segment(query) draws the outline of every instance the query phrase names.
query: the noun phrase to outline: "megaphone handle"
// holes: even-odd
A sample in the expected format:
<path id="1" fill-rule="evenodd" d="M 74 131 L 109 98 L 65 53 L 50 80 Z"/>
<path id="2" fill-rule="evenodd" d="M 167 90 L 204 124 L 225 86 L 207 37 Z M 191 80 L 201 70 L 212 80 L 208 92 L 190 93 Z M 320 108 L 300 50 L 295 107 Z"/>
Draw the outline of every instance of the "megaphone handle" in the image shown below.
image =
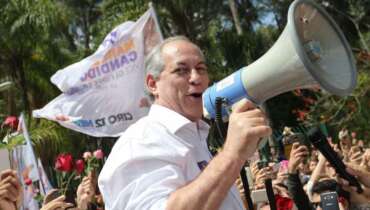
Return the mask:
<path id="1" fill-rule="evenodd" d="M 225 101 L 225 99 L 221 97 L 216 97 L 215 104 L 215 112 L 216 110 L 215 118 L 216 126 L 218 130 L 220 136 L 223 140 L 222 145 L 225 140 L 227 131 L 226 131 L 222 118 L 222 108 L 223 104 Z"/>
<path id="2" fill-rule="evenodd" d="M 225 101 L 225 99 L 221 97 L 217 97 L 215 101 L 215 105 L 216 109 L 215 108 L 216 113 L 215 118 L 216 125 L 219 133 L 219 135 L 224 141 L 227 134 L 227 130 L 225 129 L 224 124 L 222 120 L 222 106 Z M 245 198 L 247 202 L 248 208 L 249 209 L 251 210 L 254 209 L 252 199 L 250 193 L 250 191 L 247 177 L 246 172 L 244 167 L 243 166 L 240 172 L 240 175 L 242 182 L 245 194 Z"/>

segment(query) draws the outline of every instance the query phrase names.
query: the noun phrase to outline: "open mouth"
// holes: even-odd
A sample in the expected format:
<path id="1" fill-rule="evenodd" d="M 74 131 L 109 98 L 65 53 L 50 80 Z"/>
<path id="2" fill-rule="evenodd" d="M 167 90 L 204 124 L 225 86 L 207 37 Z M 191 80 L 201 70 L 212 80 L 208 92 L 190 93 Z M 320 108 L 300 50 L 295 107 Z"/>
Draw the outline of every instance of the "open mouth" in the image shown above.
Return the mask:
<path id="1" fill-rule="evenodd" d="M 195 101 L 199 101 L 202 100 L 202 93 L 192 93 L 188 95 L 191 99 Z"/>
<path id="2" fill-rule="evenodd" d="M 192 95 L 190 96 L 197 97 L 201 97 L 203 95 L 200 93 L 193 93 L 189 95 Z"/>

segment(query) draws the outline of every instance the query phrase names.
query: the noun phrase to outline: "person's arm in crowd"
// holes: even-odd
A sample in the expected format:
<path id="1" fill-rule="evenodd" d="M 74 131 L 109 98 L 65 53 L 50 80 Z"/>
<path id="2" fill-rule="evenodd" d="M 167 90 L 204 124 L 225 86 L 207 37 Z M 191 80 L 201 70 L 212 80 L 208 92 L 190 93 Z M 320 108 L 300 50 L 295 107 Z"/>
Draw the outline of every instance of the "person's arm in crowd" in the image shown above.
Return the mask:
<path id="1" fill-rule="evenodd" d="M 21 200 L 22 196 L 22 189 L 19 180 L 18 180 L 16 172 L 13 170 L 8 169 L 3 171 L 0 176 L 0 209 L 3 210 L 16 210 L 20 205 Z"/>
<path id="2" fill-rule="evenodd" d="M 243 183 L 240 176 L 239 176 L 236 181 L 236 183 L 235 183 L 239 191 L 240 195 L 241 198 L 245 208 L 247 208 L 248 205 L 247 202 L 245 195 L 245 190 L 243 184 Z"/>
<path id="3" fill-rule="evenodd" d="M 271 129 L 267 124 L 265 116 L 261 110 L 255 108 L 251 101 L 243 100 L 235 105 L 232 113 L 229 119 L 228 135 L 225 142 L 223 150 L 215 157 L 195 180 L 171 193 L 167 203 L 167 210 L 199 209 L 206 210 L 211 210 L 218 209 L 231 187 L 234 183 L 238 176 L 240 171 L 248 157 L 249 157 L 255 152 L 260 138 L 270 135 Z"/>
<path id="4" fill-rule="evenodd" d="M 312 173 L 309 181 L 313 183 L 311 184 L 315 184 L 318 181 L 320 176 L 324 173 L 325 173 L 325 169 L 327 160 L 326 160 L 324 156 L 319 152 L 318 158 L 318 162 L 316 167 L 314 169 Z"/>
<path id="5" fill-rule="evenodd" d="M 254 186 L 253 186 L 255 190 L 260 189 L 266 188 L 265 187 L 265 180 L 269 178 L 271 178 L 273 171 L 272 172 L 272 167 L 268 166 L 258 170 L 256 174 L 256 178 L 255 181 Z"/>
<path id="6" fill-rule="evenodd" d="M 352 146 L 348 155 L 348 162 L 359 165 L 360 163 L 361 165 L 362 158 L 364 155 L 364 153 L 359 146 Z"/>
<path id="7" fill-rule="evenodd" d="M 367 204 L 366 207 L 370 207 L 370 172 L 369 172 L 364 168 L 360 165 L 356 165 L 347 163 L 346 165 L 346 169 L 348 173 L 352 174 L 354 176 L 359 180 L 361 185 L 362 185 L 363 193 L 359 193 L 357 192 L 357 188 L 353 186 L 350 186 L 348 181 L 337 176 L 337 180 L 339 184 L 341 184 L 342 188 L 350 193 L 351 197 L 350 196 L 350 201 L 353 206 L 355 206 Z"/>
<path id="8" fill-rule="evenodd" d="M 318 161 L 317 165 L 314 169 L 307 184 L 307 194 L 310 199 L 312 199 L 312 188 L 314 185 L 319 179 L 321 175 L 325 174 L 326 170 L 325 172 L 327 161 L 323 155 L 319 152 L 318 157 Z"/>
<path id="9" fill-rule="evenodd" d="M 298 143 L 294 143 L 291 150 L 289 162 L 288 167 L 288 173 L 287 186 L 289 191 L 292 196 L 292 198 L 298 209 L 303 210 L 310 210 L 312 209 L 311 204 L 306 194 L 303 189 L 303 187 L 300 181 L 299 176 L 298 170 L 297 168 L 300 163 L 307 157 L 308 153 L 307 147 Z"/>
<path id="10" fill-rule="evenodd" d="M 94 178 L 90 173 L 89 176 L 85 176 L 82 181 L 79 185 L 77 189 L 76 195 L 76 199 L 77 207 L 81 210 L 87 210 L 90 203 L 92 202 L 95 195 L 95 188 L 96 184 L 94 180 Z"/>

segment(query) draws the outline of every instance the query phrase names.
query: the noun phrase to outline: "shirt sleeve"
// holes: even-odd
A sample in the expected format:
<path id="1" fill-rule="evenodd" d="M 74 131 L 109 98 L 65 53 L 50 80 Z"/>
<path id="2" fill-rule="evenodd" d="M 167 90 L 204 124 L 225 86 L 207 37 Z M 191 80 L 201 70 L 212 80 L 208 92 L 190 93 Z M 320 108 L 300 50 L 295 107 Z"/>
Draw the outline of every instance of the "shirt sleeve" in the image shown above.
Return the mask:
<path id="1" fill-rule="evenodd" d="M 288 174 L 287 185 L 289 191 L 292 196 L 293 199 L 295 204 L 299 210 L 311 210 L 312 208 L 312 206 L 305 192 L 304 193 L 303 187 L 300 181 L 298 173 L 296 174 Z"/>

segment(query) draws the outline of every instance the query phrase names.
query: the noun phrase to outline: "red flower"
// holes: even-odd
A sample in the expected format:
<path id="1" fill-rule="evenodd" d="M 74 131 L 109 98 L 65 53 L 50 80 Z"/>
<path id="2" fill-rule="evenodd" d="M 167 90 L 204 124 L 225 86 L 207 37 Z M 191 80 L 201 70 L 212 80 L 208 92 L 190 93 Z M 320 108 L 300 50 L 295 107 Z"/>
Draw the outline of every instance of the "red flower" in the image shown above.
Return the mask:
<path id="1" fill-rule="evenodd" d="M 75 169 L 79 175 L 80 174 L 83 172 L 85 165 L 84 166 L 84 161 L 81 159 L 80 159 L 76 161 L 75 164 Z"/>
<path id="2" fill-rule="evenodd" d="M 96 159 L 103 159 L 104 155 L 103 151 L 101 149 L 97 149 L 99 150 L 94 151 L 93 155 L 94 155 Z"/>
<path id="3" fill-rule="evenodd" d="M 13 116 L 8 116 L 3 123 L 3 126 L 6 126 L 14 130 L 16 130 L 18 126 L 18 122 L 19 122 L 17 117 Z"/>
<path id="4" fill-rule="evenodd" d="M 61 171 L 70 172 L 72 170 L 73 166 L 73 162 L 71 154 L 60 154 L 57 158 L 55 163 L 55 167 L 56 169 Z"/>
<path id="5" fill-rule="evenodd" d="M 24 181 L 24 183 L 28 186 L 32 184 L 32 180 L 30 178 L 26 178 Z"/>

